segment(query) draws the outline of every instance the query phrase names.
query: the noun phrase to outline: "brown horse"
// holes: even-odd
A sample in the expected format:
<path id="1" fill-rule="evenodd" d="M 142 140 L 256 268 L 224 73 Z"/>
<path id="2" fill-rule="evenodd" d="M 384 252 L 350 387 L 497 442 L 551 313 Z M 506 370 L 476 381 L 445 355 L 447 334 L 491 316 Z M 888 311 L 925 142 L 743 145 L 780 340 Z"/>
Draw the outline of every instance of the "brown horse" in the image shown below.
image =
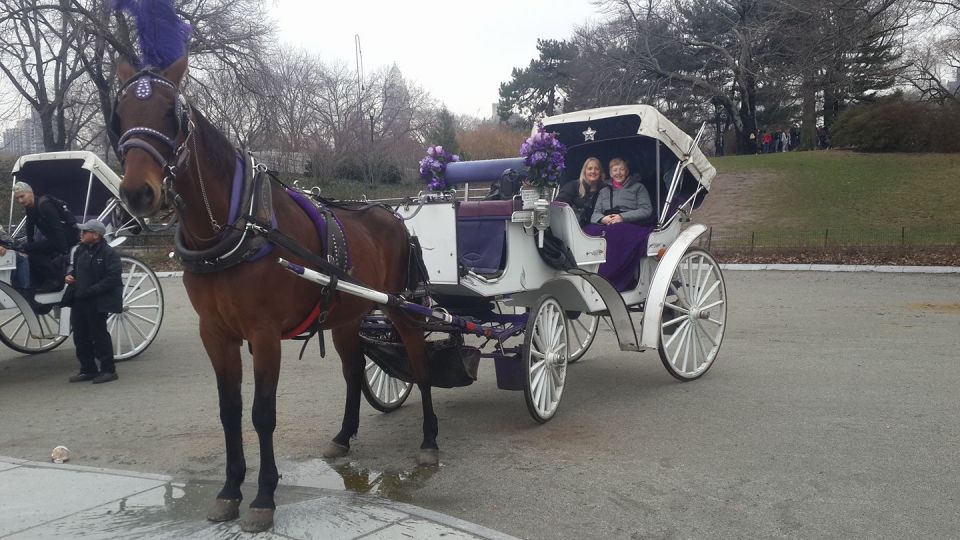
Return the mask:
<path id="1" fill-rule="evenodd" d="M 216 375 L 226 450 L 226 482 L 207 518 L 219 522 L 237 518 L 246 468 L 242 445 L 241 346 L 245 340 L 252 351 L 255 386 L 252 419 L 259 439 L 261 460 L 257 493 L 242 521 L 243 530 L 262 531 L 272 526 L 278 473 L 274 459 L 273 436 L 276 420 L 276 397 L 281 358 L 281 336 L 303 322 L 322 299 L 321 288 L 284 270 L 272 256 L 212 273 L 184 273 L 183 283 L 199 319 L 199 333 Z M 141 217 L 156 213 L 163 199 L 179 192 L 178 210 L 183 244 L 192 251 L 212 247 L 218 237 L 216 224 L 226 224 L 237 151 L 199 112 L 188 107 L 179 90 L 188 66 L 185 57 L 160 72 L 136 71 L 127 64 L 117 69 L 122 88 L 115 109 L 114 128 L 123 135 L 124 177 L 119 191 L 129 211 Z M 352 260 L 352 277 L 376 290 L 398 294 L 405 287 L 409 240 L 403 223 L 385 208 L 374 208 L 362 212 L 333 208 L 347 237 Z M 341 293 L 322 327 L 329 330 L 340 358 L 347 389 L 342 427 L 325 450 L 324 457 L 343 456 L 349 451 L 350 438 L 357 433 L 365 360 L 360 348 L 359 329 L 362 317 L 372 308 L 371 302 Z M 417 461 L 421 464 L 438 463 L 437 428 L 426 371 L 423 333 L 407 316 L 386 310 L 406 349 L 423 398 L 423 440 Z M 323 244 L 310 217 L 275 183 L 271 183 L 277 229 L 312 251 L 319 254 Z M 309 262 L 277 246 L 273 254 L 310 266 Z"/>

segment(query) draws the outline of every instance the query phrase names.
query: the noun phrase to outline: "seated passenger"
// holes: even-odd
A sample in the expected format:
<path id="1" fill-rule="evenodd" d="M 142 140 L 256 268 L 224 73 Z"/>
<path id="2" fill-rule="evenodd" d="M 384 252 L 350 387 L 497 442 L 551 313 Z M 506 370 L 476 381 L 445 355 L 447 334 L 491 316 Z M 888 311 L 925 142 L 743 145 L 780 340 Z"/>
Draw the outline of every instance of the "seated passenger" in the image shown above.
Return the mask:
<path id="1" fill-rule="evenodd" d="M 590 222 L 599 191 L 603 187 L 605 178 L 600 160 L 594 156 L 586 159 L 581 170 L 579 181 L 575 182 L 568 182 L 562 186 L 555 200 L 569 205 L 573 208 L 581 227 Z"/>
<path id="2" fill-rule="evenodd" d="M 634 223 L 644 221 L 652 215 L 652 209 L 649 194 L 637 175 L 630 175 L 626 161 L 620 158 L 613 158 L 609 165 L 611 182 L 602 188 L 598 196 L 590 222 L 605 225 L 620 223 Z"/>

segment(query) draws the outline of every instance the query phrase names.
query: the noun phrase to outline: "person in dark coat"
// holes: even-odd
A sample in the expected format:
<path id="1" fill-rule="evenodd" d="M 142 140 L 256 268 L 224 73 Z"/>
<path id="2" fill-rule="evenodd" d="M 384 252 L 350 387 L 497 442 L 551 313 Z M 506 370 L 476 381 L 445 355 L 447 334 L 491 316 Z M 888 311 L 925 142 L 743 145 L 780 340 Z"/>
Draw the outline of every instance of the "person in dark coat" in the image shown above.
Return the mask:
<path id="1" fill-rule="evenodd" d="M 122 267 L 119 254 L 103 240 L 106 228 L 99 220 L 90 220 L 79 227 L 81 232 L 81 242 L 75 251 L 72 270 L 66 277 L 66 283 L 73 286 L 72 297 L 69 301 L 72 307 L 71 322 L 76 352 L 80 365 L 80 373 L 69 378 L 70 382 L 91 381 L 96 384 L 117 380 L 112 341 L 106 325 L 109 314 L 122 312 Z M 99 371 L 95 359 L 100 363 Z"/>
<path id="2" fill-rule="evenodd" d="M 16 182 L 13 187 L 14 199 L 25 209 L 26 219 L 26 241 L 15 249 L 27 255 L 31 277 L 30 281 L 36 292 L 44 292 L 59 291 L 63 285 L 62 277 L 68 251 L 75 243 L 70 236 L 76 234 L 72 227 L 69 231 L 61 220 L 55 203 L 45 197 L 35 197 L 31 186 L 24 182 Z M 0 247 L 0 257 L 6 252 L 6 248 Z"/>
<path id="3" fill-rule="evenodd" d="M 604 186 L 605 178 L 602 165 L 599 159 L 595 157 L 591 157 L 585 160 L 580 173 L 579 181 L 570 181 L 562 186 L 555 200 L 570 205 L 577 216 L 581 227 L 589 223 L 591 218 L 599 191 Z"/>

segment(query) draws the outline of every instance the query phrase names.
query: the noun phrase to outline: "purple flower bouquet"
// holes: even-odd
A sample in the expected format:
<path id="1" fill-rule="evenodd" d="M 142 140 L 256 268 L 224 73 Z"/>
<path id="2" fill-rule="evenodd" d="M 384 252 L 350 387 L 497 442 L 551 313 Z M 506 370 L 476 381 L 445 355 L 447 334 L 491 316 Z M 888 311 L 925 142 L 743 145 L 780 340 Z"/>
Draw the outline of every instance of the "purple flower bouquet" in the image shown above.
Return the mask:
<path id="1" fill-rule="evenodd" d="M 459 156 L 445 151 L 442 146 L 430 146 L 427 150 L 427 154 L 419 163 L 419 169 L 421 177 L 428 182 L 428 189 L 435 191 L 445 191 L 448 187 L 445 178 L 446 167 L 448 163 L 459 161 Z"/>
<path id="2" fill-rule="evenodd" d="M 529 169 L 528 176 L 532 184 L 540 189 L 558 183 L 565 166 L 565 156 L 566 148 L 557 138 L 556 133 L 547 133 L 542 123 L 537 123 L 537 132 L 528 138 L 521 146 L 519 155 L 525 158 L 524 162 Z"/>

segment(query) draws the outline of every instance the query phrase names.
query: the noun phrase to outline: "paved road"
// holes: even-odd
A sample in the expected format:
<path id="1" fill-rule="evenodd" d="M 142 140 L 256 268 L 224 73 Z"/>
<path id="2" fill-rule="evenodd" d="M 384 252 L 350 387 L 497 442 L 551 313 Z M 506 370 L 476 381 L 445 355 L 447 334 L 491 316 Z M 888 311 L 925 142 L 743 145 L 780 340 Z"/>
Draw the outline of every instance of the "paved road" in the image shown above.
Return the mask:
<path id="1" fill-rule="evenodd" d="M 602 334 L 587 357 L 570 370 L 561 410 L 551 423 L 539 426 L 528 417 L 521 393 L 496 390 L 492 365 L 481 365 L 481 380 L 469 388 L 435 391 L 443 459 L 440 469 L 416 469 L 413 465 L 419 438 L 420 409 L 416 395 L 398 412 L 383 416 L 364 404 L 360 434 L 350 458 L 329 464 L 317 459 L 320 447 L 339 427 L 343 388 L 336 357 L 319 360 L 314 345 L 304 361 L 295 359 L 299 343 L 285 344 L 276 438 L 283 483 L 371 491 L 518 536 L 531 538 L 582 537 L 954 537 L 960 529 L 960 496 L 958 392 L 960 385 L 960 276 L 747 272 L 728 272 L 729 328 L 717 364 L 701 381 L 677 384 L 661 366 L 656 353 L 630 354 L 616 351 L 609 333 Z M 59 443 L 72 448 L 75 464 L 168 474 L 186 481 L 219 478 L 224 464 L 214 378 L 200 347 L 193 314 L 178 280 L 164 280 L 168 306 L 163 332 L 142 357 L 119 365 L 120 381 L 100 386 L 69 384 L 65 380 L 75 369 L 71 346 L 35 358 L 0 350 L 0 455 L 41 460 Z M 246 414 L 248 463 L 256 465 L 256 438 Z M 251 403 L 252 387 L 248 357 L 245 399 Z"/>

